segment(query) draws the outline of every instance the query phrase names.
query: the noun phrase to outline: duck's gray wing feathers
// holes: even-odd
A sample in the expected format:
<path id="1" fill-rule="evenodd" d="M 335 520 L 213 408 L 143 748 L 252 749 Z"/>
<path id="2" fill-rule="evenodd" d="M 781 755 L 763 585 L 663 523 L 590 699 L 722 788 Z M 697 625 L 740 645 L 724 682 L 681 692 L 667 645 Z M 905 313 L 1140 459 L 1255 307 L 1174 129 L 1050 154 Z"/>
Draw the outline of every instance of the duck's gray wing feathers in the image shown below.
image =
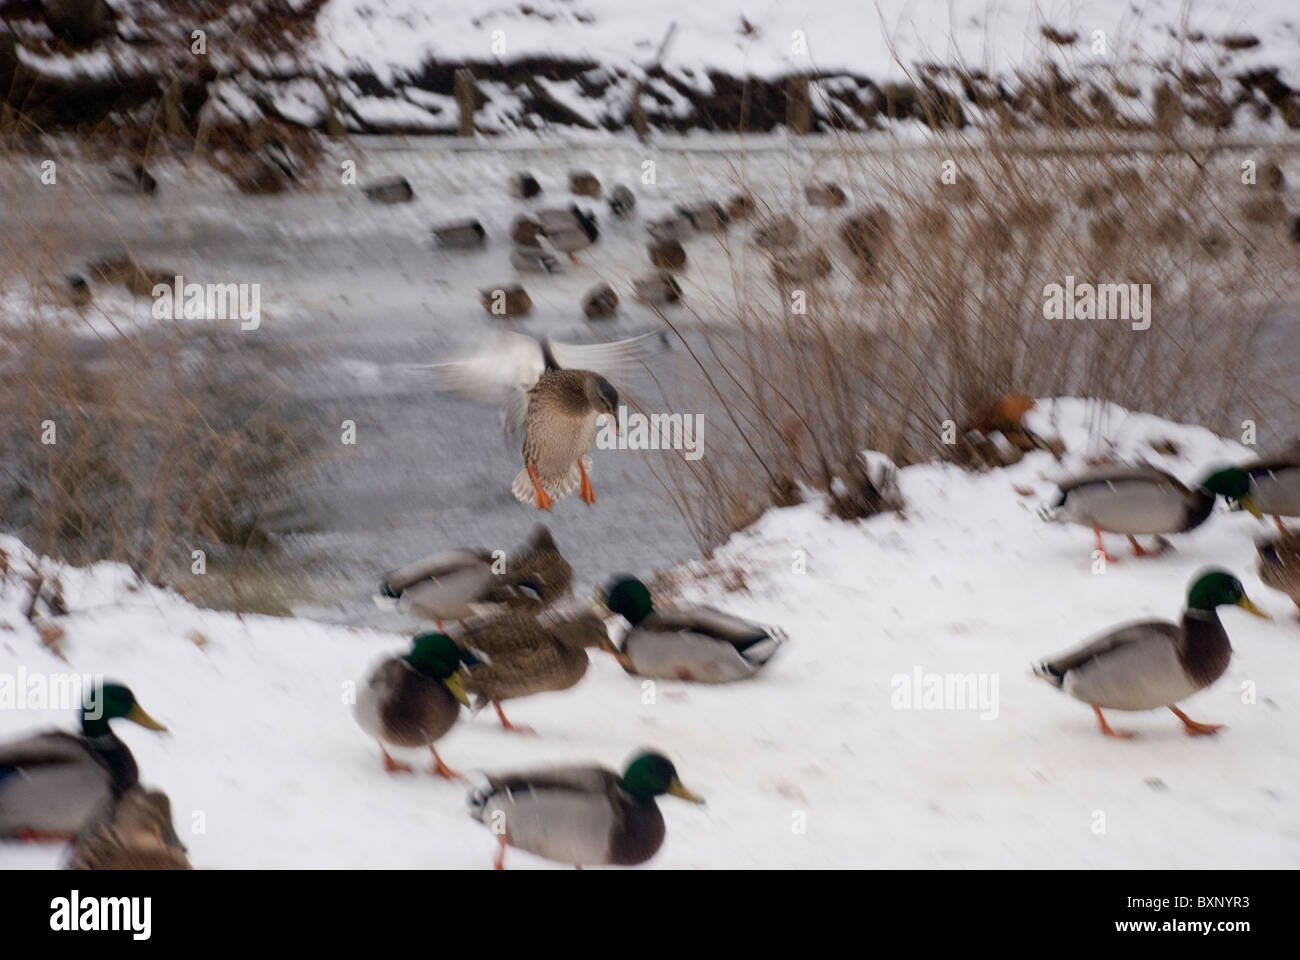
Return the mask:
<path id="1" fill-rule="evenodd" d="M 0 744 L 0 771 L 10 768 L 27 768 L 57 766 L 63 764 L 83 762 L 94 756 L 80 737 L 61 731 L 50 731 L 44 733 Z"/>
<path id="2" fill-rule="evenodd" d="M 538 790 L 552 790 L 602 796 L 618 789 L 619 777 L 609 769 L 594 765 L 574 765 L 487 775 L 490 792 L 496 793 Z"/>
<path id="3" fill-rule="evenodd" d="M 562 368 L 587 370 L 595 372 L 613 381 L 625 380 L 666 348 L 667 342 L 661 330 L 625 339 L 591 344 L 564 344 L 547 337 L 547 346 L 557 365 Z"/>
<path id="4" fill-rule="evenodd" d="M 767 637 L 770 633 L 767 628 L 711 607 L 696 607 L 683 610 L 657 611 L 640 625 L 646 629 L 658 631 L 689 631 L 724 641 L 742 649 Z"/>
<path id="5" fill-rule="evenodd" d="M 1109 483 L 1139 481 L 1171 485 L 1182 492 L 1190 493 L 1187 487 L 1172 474 L 1150 465 L 1131 465 L 1127 466 L 1107 467 L 1084 472 L 1064 479 L 1057 483 L 1063 495 L 1075 489 L 1095 483 Z"/>
<path id="6" fill-rule="evenodd" d="M 447 576 L 468 568 L 476 568 L 492 562 L 492 554 L 484 550 L 461 549 L 435 554 L 387 573 L 383 579 L 392 590 L 399 592 L 422 580 Z"/>
<path id="7" fill-rule="evenodd" d="M 1155 619 L 1133 622 L 1108 631 L 1086 641 L 1078 647 L 1044 661 L 1044 665 L 1060 676 L 1083 663 L 1122 646 L 1149 640 L 1154 637 L 1177 641 L 1182 637 L 1181 627 L 1169 621 Z"/>

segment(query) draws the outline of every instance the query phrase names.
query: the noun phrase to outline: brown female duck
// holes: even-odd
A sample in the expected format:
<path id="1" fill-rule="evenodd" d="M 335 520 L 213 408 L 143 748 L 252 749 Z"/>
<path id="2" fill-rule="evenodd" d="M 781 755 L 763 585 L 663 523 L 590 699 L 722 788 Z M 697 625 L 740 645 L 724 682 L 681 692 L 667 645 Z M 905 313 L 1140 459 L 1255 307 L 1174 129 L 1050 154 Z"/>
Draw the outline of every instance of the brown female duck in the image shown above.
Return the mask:
<path id="1" fill-rule="evenodd" d="M 1289 533 L 1257 545 L 1258 558 L 1257 571 L 1262 583 L 1287 595 L 1300 609 L 1300 534 Z"/>
<path id="2" fill-rule="evenodd" d="M 631 373 L 667 343 L 658 332 L 618 341 L 578 345 L 559 343 L 548 337 L 543 343 L 520 333 L 502 336 L 500 348 L 466 360 L 433 365 L 437 388 L 501 407 L 503 429 L 508 438 L 522 427 L 524 468 L 515 478 L 511 490 L 521 501 L 549 511 L 554 500 L 579 488 L 585 503 L 594 503 L 586 455 L 594 439 L 598 416 L 616 417 L 620 396 L 606 377 Z"/>
<path id="3" fill-rule="evenodd" d="M 187 870 L 193 868 L 185 855 L 185 849 L 173 826 L 170 801 L 166 794 L 136 785 L 106 805 L 78 832 L 69 867 L 80 870 Z"/>
<path id="4" fill-rule="evenodd" d="M 616 653 L 600 618 L 588 612 L 571 618 L 538 617 L 525 613 L 512 613 L 500 618 L 473 626 L 456 639 L 462 650 L 464 688 L 475 697 L 475 710 L 492 703 L 504 728 L 516 732 L 531 732 L 508 722 L 500 702 L 540 693 L 567 689 L 578 683 L 586 673 L 589 662 L 586 650 L 592 647 Z"/>

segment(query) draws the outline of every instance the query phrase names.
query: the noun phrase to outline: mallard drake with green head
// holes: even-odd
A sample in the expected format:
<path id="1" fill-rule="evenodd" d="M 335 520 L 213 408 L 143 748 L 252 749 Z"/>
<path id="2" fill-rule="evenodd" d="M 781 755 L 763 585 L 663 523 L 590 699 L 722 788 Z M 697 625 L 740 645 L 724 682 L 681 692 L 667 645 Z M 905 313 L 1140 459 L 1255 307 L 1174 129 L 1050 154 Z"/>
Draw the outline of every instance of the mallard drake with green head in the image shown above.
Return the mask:
<path id="1" fill-rule="evenodd" d="M 193 869 L 186 856 L 186 848 L 179 838 L 173 825 L 170 800 L 164 792 L 146 789 L 137 784 L 120 797 L 109 801 L 90 819 L 77 836 L 69 863 L 69 869 L 86 870 L 186 870 Z"/>
<path id="2" fill-rule="evenodd" d="M 468 798 L 471 816 L 488 827 L 498 839 L 499 849 L 493 866 L 504 870 L 505 849 L 508 845 L 563 864 L 636 866 L 647 861 L 661 848 L 667 830 L 655 799 L 666 794 L 701 805 L 705 801 L 684 787 L 673 764 L 660 753 L 646 752 L 633 758 L 622 775 L 598 765 L 561 767 L 487 776 L 486 784 L 472 790 Z"/>
<path id="3" fill-rule="evenodd" d="M 130 689 L 120 684 L 107 684 L 89 697 L 81 712 L 82 735 L 52 731 L 0 744 L 0 838 L 71 840 L 96 811 L 136 785 L 139 778 L 138 766 L 128 746 L 111 730 L 110 721 L 124 718 L 156 732 L 167 730 L 140 707 Z"/>
<path id="4" fill-rule="evenodd" d="M 443 619 L 463 621 L 473 616 L 492 616 L 506 609 L 536 609 L 548 606 L 571 591 L 572 569 L 559 550 L 548 528 L 539 523 L 531 530 L 526 546 L 498 563 L 491 551 L 467 548 L 438 554 L 386 574 L 380 585 L 380 597 L 397 601 L 398 608 L 409 615 L 434 621 L 441 631 Z"/>
<path id="5" fill-rule="evenodd" d="M 460 652 L 454 641 L 442 633 L 425 633 L 416 636 L 407 655 L 386 658 L 377 666 L 357 695 L 354 714 L 359 726 L 379 743 L 385 769 L 389 772 L 410 772 L 410 766 L 393 760 L 385 745 L 408 748 L 429 747 L 434 757 L 433 774 L 445 778 L 463 778 L 443 763 L 434 744 L 455 725 L 461 704 L 469 704 L 458 669 Z"/>
<path id="6" fill-rule="evenodd" d="M 1092 706 L 1103 735 L 1124 738 L 1132 735 L 1111 730 L 1102 713 L 1102 708 L 1136 711 L 1168 707 L 1183 723 L 1188 735 L 1212 734 L 1222 725 L 1197 723 L 1176 707 L 1176 703 L 1211 685 L 1228 669 L 1233 647 L 1216 611 L 1219 606 L 1235 605 L 1259 617 L 1268 618 L 1247 596 L 1236 577 L 1222 570 L 1210 570 L 1197 575 L 1191 583 L 1181 622 L 1146 620 L 1120 626 L 1087 641 L 1075 649 L 1036 664 L 1034 673 L 1071 696 Z"/>
<path id="7" fill-rule="evenodd" d="M 1128 537 L 1136 557 L 1160 552 L 1145 550 L 1136 539 L 1136 535 L 1158 535 L 1187 532 L 1201 525 L 1211 514 L 1218 495 L 1237 502 L 1257 517 L 1261 514 L 1250 496 L 1249 479 L 1241 469 L 1231 467 L 1214 470 L 1193 487 L 1186 486 L 1170 473 L 1149 465 L 1110 467 L 1089 472 L 1061 481 L 1059 498 L 1040 509 L 1040 516 L 1046 521 L 1069 522 L 1092 527 L 1096 537 L 1096 549 L 1107 563 L 1115 561 L 1104 549 L 1101 532 L 1121 533 Z"/>
<path id="8" fill-rule="evenodd" d="M 523 456 L 525 466 L 511 485 L 516 498 L 549 511 L 554 500 L 580 488 L 585 502 L 594 503 L 585 455 L 594 440 L 598 415 L 617 416 L 618 394 L 607 378 L 631 373 L 667 344 L 661 333 L 655 332 L 619 341 L 578 345 L 558 343 L 548 336 L 543 343 L 520 333 L 503 336 L 499 347 L 472 359 L 433 365 L 435 388 L 501 407 L 503 430 L 508 438 L 523 427 Z"/>
<path id="9" fill-rule="evenodd" d="M 586 649 L 595 648 L 616 654 L 603 623 L 595 614 L 585 613 L 572 617 L 511 613 L 497 619 L 472 626 L 456 639 L 462 652 L 464 688 L 475 696 L 474 709 L 479 709 L 491 702 L 504 728 L 516 732 L 532 732 L 509 723 L 502 709 L 502 701 L 541 693 L 567 689 L 578 683 L 586 673 L 589 661 Z"/>
<path id="10" fill-rule="evenodd" d="M 1260 513 L 1272 515 L 1279 530 L 1284 534 L 1288 533 L 1281 517 L 1300 517 L 1300 444 L 1275 457 L 1261 458 L 1241 466 L 1241 470 L 1249 477 L 1249 499 Z"/>
<path id="11" fill-rule="evenodd" d="M 620 651 L 625 668 L 638 676 L 675 679 L 705 683 L 730 682 L 750 678 L 770 661 L 785 639 L 784 634 L 709 607 L 698 607 L 660 612 L 654 608 L 650 592 L 640 580 L 629 576 L 616 576 L 605 589 L 604 602 L 608 608 L 628 621 L 630 628 L 623 640 Z"/>
<path id="12" fill-rule="evenodd" d="M 1289 533 L 1257 545 L 1258 558 L 1257 571 L 1262 583 L 1289 596 L 1300 610 L 1300 534 Z"/>

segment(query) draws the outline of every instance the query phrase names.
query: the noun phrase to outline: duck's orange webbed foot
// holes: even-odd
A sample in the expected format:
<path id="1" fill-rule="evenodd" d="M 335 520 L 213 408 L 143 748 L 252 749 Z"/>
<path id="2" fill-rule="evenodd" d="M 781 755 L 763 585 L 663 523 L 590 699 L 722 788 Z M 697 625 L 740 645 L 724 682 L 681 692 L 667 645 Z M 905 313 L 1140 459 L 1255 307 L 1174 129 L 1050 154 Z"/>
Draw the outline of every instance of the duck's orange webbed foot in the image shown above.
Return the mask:
<path id="1" fill-rule="evenodd" d="M 503 729 L 513 733 L 525 735 L 535 735 L 536 731 L 529 727 L 520 725 L 514 725 L 507 719 L 499 702 L 494 701 L 493 705 L 500 720 Z"/>
<path id="2" fill-rule="evenodd" d="M 595 500 L 594 490 L 581 458 L 578 462 L 581 477 L 580 486 L 580 499 L 589 505 L 594 504 Z"/>
<path id="3" fill-rule="evenodd" d="M 1103 715 L 1099 707 L 1093 704 L 1093 709 L 1098 720 L 1100 729 L 1103 735 L 1111 738 L 1122 739 L 1131 739 L 1135 736 L 1132 732 L 1117 731 L 1110 727 Z"/>
<path id="4" fill-rule="evenodd" d="M 411 767 L 407 764 L 395 760 L 391 757 L 382 743 L 380 743 L 380 747 L 383 760 L 384 769 L 389 773 L 411 773 Z"/>
<path id="5" fill-rule="evenodd" d="M 530 476 L 533 481 L 535 493 L 535 505 L 538 510 L 551 511 L 553 501 L 543 488 L 540 482 L 535 469 L 530 463 L 527 467 Z"/>
<path id="6" fill-rule="evenodd" d="M 1126 536 L 1132 546 L 1133 556 L 1140 558 L 1149 558 L 1159 556 L 1163 551 L 1163 546 L 1158 546 L 1154 549 L 1146 549 L 1139 543 L 1135 537 L 1131 535 Z"/>
<path id="7" fill-rule="evenodd" d="M 1105 550 L 1102 538 L 1102 533 L 1099 527 L 1094 526 L 1094 531 L 1096 540 L 1095 553 L 1107 564 L 1113 564 L 1119 562 Z"/>
<path id="8" fill-rule="evenodd" d="M 1196 736 L 1211 735 L 1223 728 L 1223 724 L 1211 724 L 1201 723 L 1193 720 L 1175 706 L 1169 704 L 1169 709 L 1183 722 L 1185 733 L 1190 736 Z"/>
<path id="9" fill-rule="evenodd" d="M 72 833 L 27 829 L 21 829 L 15 832 L 15 837 L 19 840 L 26 843 L 36 843 L 51 842 L 70 843 L 75 841 L 76 835 Z"/>
<path id="10" fill-rule="evenodd" d="M 465 781 L 467 779 L 463 775 L 449 767 L 442 761 L 435 747 L 429 745 L 434 758 L 434 764 L 430 771 L 434 775 L 443 778 Z"/>

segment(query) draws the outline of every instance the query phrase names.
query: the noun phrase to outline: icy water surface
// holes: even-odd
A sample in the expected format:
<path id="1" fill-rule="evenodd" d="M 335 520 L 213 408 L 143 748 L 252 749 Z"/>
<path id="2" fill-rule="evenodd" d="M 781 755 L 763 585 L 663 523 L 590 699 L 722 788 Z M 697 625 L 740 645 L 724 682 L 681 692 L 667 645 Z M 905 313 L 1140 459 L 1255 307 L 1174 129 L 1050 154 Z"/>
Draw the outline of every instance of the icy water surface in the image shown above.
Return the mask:
<path id="1" fill-rule="evenodd" d="M 626 335 L 653 327 L 653 313 L 625 301 L 619 320 L 595 326 L 583 320 L 579 304 L 586 289 L 608 280 L 624 294 L 628 278 L 647 272 L 645 223 L 681 201 L 730 195 L 739 180 L 763 186 L 763 196 L 781 204 L 808 178 L 843 179 L 845 158 L 836 151 L 790 149 L 771 139 L 747 156 L 726 140 L 696 139 L 693 149 L 647 149 L 630 140 L 591 146 L 373 140 L 340 146 L 318 172 L 312 191 L 265 197 L 242 196 L 214 177 L 162 167 L 158 196 L 146 198 L 111 193 L 93 167 L 78 174 L 93 189 L 27 196 L 19 213 L 35 229 L 64 230 L 69 269 L 125 244 L 149 267 L 167 267 L 198 281 L 260 283 L 263 315 L 261 329 L 240 335 L 284 340 L 312 361 L 283 372 L 307 419 L 317 416 L 335 437 L 344 418 L 356 421 L 357 445 L 328 452 L 301 508 L 280 519 L 285 551 L 273 588 L 301 612 L 343 622 L 387 622 L 369 599 L 381 571 L 458 544 L 508 549 L 520 542 L 540 514 L 512 498 L 508 485 L 520 466 L 519 450 L 502 442 L 496 411 L 436 395 L 410 365 L 452 358 L 504 328 L 574 340 Z M 594 450 L 595 508 L 568 497 L 546 518 L 584 585 L 618 571 L 645 572 L 699 555 L 696 544 L 644 460 L 669 453 Z M 568 169 L 591 169 L 608 188 L 619 182 L 633 186 L 642 204 L 630 223 L 612 219 L 603 200 L 575 199 L 600 215 L 602 241 L 554 277 L 516 276 L 508 262 L 510 223 L 519 212 L 573 203 L 566 181 Z M 696 306 L 726 300 L 733 283 L 730 249 L 744 234 L 695 236 L 686 244 L 692 261 L 682 280 Z M 372 204 L 333 172 L 355 159 L 360 184 L 399 172 L 414 185 L 415 201 L 394 207 Z M 465 253 L 436 249 L 429 225 L 464 217 L 480 218 L 490 235 L 486 250 Z M 532 316 L 515 323 L 488 316 L 477 292 L 519 279 L 535 301 Z M 1269 350 L 1298 354 L 1295 318 L 1281 316 L 1266 337 Z M 520 169 L 535 173 L 546 192 L 533 202 L 511 198 L 505 184 Z M 671 392 L 691 365 L 679 346 L 658 371 Z M 687 328 L 696 320 L 680 309 L 667 314 Z M 655 394 L 645 378 L 632 385 L 643 398 Z M 641 182 L 652 156 L 654 184 Z M 140 299 L 134 308 L 146 318 L 150 301 Z"/>

